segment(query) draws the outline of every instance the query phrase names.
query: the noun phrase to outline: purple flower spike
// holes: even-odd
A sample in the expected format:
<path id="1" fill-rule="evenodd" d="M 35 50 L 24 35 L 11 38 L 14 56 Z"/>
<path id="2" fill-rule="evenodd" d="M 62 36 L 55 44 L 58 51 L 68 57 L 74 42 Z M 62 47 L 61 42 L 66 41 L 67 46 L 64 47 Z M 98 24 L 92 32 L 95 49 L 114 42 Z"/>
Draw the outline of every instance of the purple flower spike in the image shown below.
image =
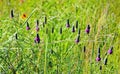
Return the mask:
<path id="1" fill-rule="evenodd" d="M 10 12 L 10 17 L 13 18 L 14 17 L 14 13 L 12 9 Z"/>
<path id="2" fill-rule="evenodd" d="M 74 41 L 78 44 L 80 40 L 80 35 L 78 35 L 77 39 Z"/>
<path id="3" fill-rule="evenodd" d="M 108 50 L 108 54 L 112 54 L 113 52 L 113 47 L 112 47 Z"/>
<path id="4" fill-rule="evenodd" d="M 45 15 L 45 19 L 44 24 L 47 24 L 47 17 Z"/>
<path id="5" fill-rule="evenodd" d="M 29 23 L 27 22 L 26 30 L 30 30 Z"/>
<path id="6" fill-rule="evenodd" d="M 98 57 L 97 56 L 96 61 L 100 61 L 101 59 L 102 58 Z"/>
<path id="7" fill-rule="evenodd" d="M 36 26 L 40 25 L 39 24 L 39 20 L 36 21 Z"/>
<path id="8" fill-rule="evenodd" d="M 35 43 L 40 43 L 40 38 L 38 33 L 35 39 Z"/>
<path id="9" fill-rule="evenodd" d="M 76 30 L 78 27 L 78 21 L 76 21 Z"/>
<path id="10" fill-rule="evenodd" d="M 36 23 L 36 31 L 39 31 L 39 20 L 37 20 Z"/>
<path id="11" fill-rule="evenodd" d="M 104 63 L 104 65 L 107 65 L 107 58 L 105 58 Z"/>
<path id="12" fill-rule="evenodd" d="M 62 34 L 62 27 L 60 27 L 60 34 Z"/>
<path id="13" fill-rule="evenodd" d="M 100 55 L 100 48 L 98 48 L 98 52 L 97 56 L 96 61 L 100 61 L 101 60 Z"/>
<path id="14" fill-rule="evenodd" d="M 39 27 L 37 25 L 36 27 L 36 31 L 39 31 Z"/>
<path id="15" fill-rule="evenodd" d="M 69 20 L 68 18 L 66 26 L 68 29 L 70 27 Z"/>
<path id="16" fill-rule="evenodd" d="M 88 25 L 85 31 L 88 35 L 90 31 L 90 25 Z"/>
<path id="17" fill-rule="evenodd" d="M 75 32 L 75 27 L 73 25 L 72 30 L 72 32 Z"/>

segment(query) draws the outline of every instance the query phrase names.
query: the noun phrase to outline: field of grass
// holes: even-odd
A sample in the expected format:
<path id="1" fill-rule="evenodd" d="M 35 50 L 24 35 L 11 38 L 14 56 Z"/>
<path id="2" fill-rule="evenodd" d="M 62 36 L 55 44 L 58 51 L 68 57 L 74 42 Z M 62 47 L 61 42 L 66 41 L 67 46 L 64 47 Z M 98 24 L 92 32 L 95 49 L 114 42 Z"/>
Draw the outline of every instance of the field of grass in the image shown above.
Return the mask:
<path id="1" fill-rule="evenodd" d="M 120 74 L 120 18 L 120 0 L 0 0 L 0 74 Z M 86 29 L 88 29 L 88 24 L 90 27 L 90 33 L 86 32 Z M 70 27 L 67 26 L 69 23 Z M 108 51 L 111 50 L 111 53 Z M 39 43 L 39 39 L 40 37 L 40 41 Z M 78 23 L 78 28 L 77 26 Z M 36 38 L 37 35 L 37 40 Z"/>

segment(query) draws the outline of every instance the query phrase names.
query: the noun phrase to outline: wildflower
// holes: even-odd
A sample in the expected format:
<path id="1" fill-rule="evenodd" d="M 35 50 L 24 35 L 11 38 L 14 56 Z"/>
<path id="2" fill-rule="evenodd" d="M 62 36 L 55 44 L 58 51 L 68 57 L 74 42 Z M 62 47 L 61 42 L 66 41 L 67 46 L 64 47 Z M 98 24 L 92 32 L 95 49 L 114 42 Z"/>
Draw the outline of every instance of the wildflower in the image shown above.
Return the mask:
<path id="1" fill-rule="evenodd" d="M 40 38 L 38 33 L 35 39 L 35 43 L 40 43 Z"/>
<path id="2" fill-rule="evenodd" d="M 76 30 L 78 27 L 78 21 L 76 21 Z"/>
<path id="3" fill-rule="evenodd" d="M 43 21 L 43 27 L 45 27 L 45 23 Z"/>
<path id="4" fill-rule="evenodd" d="M 102 66 L 100 66 L 100 70 L 102 70 Z"/>
<path id="5" fill-rule="evenodd" d="M 87 34 L 89 34 L 90 30 L 90 25 L 88 25 L 85 31 L 86 31 Z"/>
<path id="6" fill-rule="evenodd" d="M 36 25 L 36 31 L 39 31 L 39 20 L 37 20 Z"/>
<path id="7" fill-rule="evenodd" d="M 79 34 L 75 41 L 77 43 L 79 43 L 80 39 L 80 35 Z"/>
<path id="8" fill-rule="evenodd" d="M 21 18 L 22 16 L 22 19 L 26 19 L 27 17 L 27 15 L 26 14 L 22 14 Z"/>
<path id="9" fill-rule="evenodd" d="M 100 55 L 100 48 L 98 48 L 98 54 L 96 60 L 96 61 L 100 61 L 101 60 Z"/>
<path id="10" fill-rule="evenodd" d="M 45 15 L 45 19 L 44 24 L 47 24 L 47 17 Z"/>
<path id="11" fill-rule="evenodd" d="M 15 39 L 18 39 L 18 36 L 16 32 L 15 37 Z"/>
<path id="12" fill-rule="evenodd" d="M 84 53 L 86 50 L 86 46 L 84 46 L 83 51 Z"/>
<path id="13" fill-rule="evenodd" d="M 52 27 L 52 33 L 54 33 L 54 27 Z"/>
<path id="14" fill-rule="evenodd" d="M 101 60 L 99 52 L 98 55 L 96 59 L 96 61 L 100 61 Z"/>
<path id="15" fill-rule="evenodd" d="M 36 31 L 39 31 L 39 27 L 37 25 L 36 27 Z"/>
<path id="16" fill-rule="evenodd" d="M 20 0 L 20 3 L 24 3 L 24 0 Z"/>
<path id="17" fill-rule="evenodd" d="M 67 29 L 68 28 L 70 27 L 69 20 L 68 18 L 66 25 Z"/>
<path id="18" fill-rule="evenodd" d="M 80 34 L 80 29 L 79 27 L 78 34 L 79 36 Z"/>
<path id="19" fill-rule="evenodd" d="M 112 54 L 113 52 L 113 47 L 112 47 L 108 50 L 108 54 Z"/>
<path id="20" fill-rule="evenodd" d="M 30 30 L 29 23 L 27 22 L 26 30 Z"/>
<path id="21" fill-rule="evenodd" d="M 98 53 L 100 53 L 100 48 L 98 48 Z"/>
<path id="22" fill-rule="evenodd" d="M 105 58 L 104 63 L 104 65 L 107 65 L 107 58 Z"/>
<path id="23" fill-rule="evenodd" d="M 14 13 L 13 10 L 11 10 L 10 15 L 11 19 L 12 18 L 14 17 Z"/>
<path id="24" fill-rule="evenodd" d="M 36 26 L 40 25 L 39 24 L 39 20 L 36 21 Z"/>
<path id="25" fill-rule="evenodd" d="M 72 32 L 75 32 L 75 27 L 73 25 L 72 30 Z"/>
<path id="26" fill-rule="evenodd" d="M 60 34 L 62 34 L 62 27 L 60 27 Z"/>

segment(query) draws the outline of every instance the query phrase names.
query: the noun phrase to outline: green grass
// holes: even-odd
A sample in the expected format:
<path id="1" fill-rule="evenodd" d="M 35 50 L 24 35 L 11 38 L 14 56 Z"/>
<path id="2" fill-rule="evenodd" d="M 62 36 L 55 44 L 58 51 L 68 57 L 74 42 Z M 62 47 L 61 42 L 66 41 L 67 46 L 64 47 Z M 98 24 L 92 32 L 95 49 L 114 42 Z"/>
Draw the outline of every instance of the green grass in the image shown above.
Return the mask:
<path id="1" fill-rule="evenodd" d="M 120 63 L 119 59 L 120 59 L 119 53 L 120 55 L 120 21 L 119 23 L 120 15 L 120 0 L 115 0 L 117 1 L 111 0 L 37 0 L 33 1 L 29 0 L 24 0 L 23 4 L 18 0 L 0 0 L 0 74 L 35 74 L 119 74 L 120 69 L 119 65 Z M 77 39 L 78 33 L 78 29 L 76 29 L 75 33 L 72 33 L 72 26 L 75 25 L 76 21 L 80 22 L 79 23 L 79 27 L 81 31 L 80 36 L 80 41 L 77 45 L 75 42 L 76 37 Z M 100 46 L 101 54 L 101 60 L 100 62 L 96 62 L 95 60 L 97 56 L 97 51 Z M 86 27 L 89 23 L 91 28 L 90 30 L 90 34 L 88 36 L 85 32 Z M 39 44 L 34 42 L 37 33 L 39 34 L 41 40 Z M 35 25 L 37 18 L 39 21 L 39 28 L 40 28 L 39 32 L 36 32 L 35 28 L 36 24 Z M 113 54 L 110 55 L 106 55 L 106 54 L 108 50 L 112 45 L 113 47 Z M 10 18 L 10 10 L 13 9 L 14 13 L 14 19 Z M 66 22 L 68 18 L 70 21 L 70 28 L 66 28 Z M 26 29 L 26 24 L 28 21 L 30 25 L 29 25 L 31 29 L 28 32 Z M 44 17 L 47 17 L 47 23 L 43 28 Z M 107 65 L 104 65 L 104 60 L 106 56 L 108 59 Z M 24 19 L 21 18 L 22 14 L 26 14 L 28 18 Z M 63 31 L 62 34 L 59 33 L 60 29 L 61 26 Z M 86 52 L 83 52 L 83 49 L 85 45 L 86 47 Z M 15 35 L 17 32 L 18 38 L 19 39 L 15 39 Z M 52 27 L 54 27 L 54 33 L 50 33 L 52 32 Z M 46 29 L 48 29 L 48 34 L 46 34 Z M 100 66 L 102 66 L 102 70 L 100 70 Z"/>

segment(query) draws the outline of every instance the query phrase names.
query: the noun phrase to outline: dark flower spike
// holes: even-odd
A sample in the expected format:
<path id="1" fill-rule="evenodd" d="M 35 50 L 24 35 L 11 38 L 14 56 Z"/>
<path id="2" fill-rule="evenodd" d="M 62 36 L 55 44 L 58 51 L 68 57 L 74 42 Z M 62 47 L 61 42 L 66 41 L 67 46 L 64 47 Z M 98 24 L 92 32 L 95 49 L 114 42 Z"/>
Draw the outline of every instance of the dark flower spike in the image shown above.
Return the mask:
<path id="1" fill-rule="evenodd" d="M 12 9 L 10 12 L 10 17 L 13 18 L 14 17 L 14 13 Z"/>
<path id="2" fill-rule="evenodd" d="M 76 30 L 78 27 L 78 21 L 76 21 Z"/>
<path id="3" fill-rule="evenodd" d="M 84 46 L 83 51 L 84 52 L 86 52 L 86 46 Z"/>
<path id="4" fill-rule="evenodd" d="M 108 54 L 112 54 L 113 52 L 113 47 L 112 47 L 108 50 Z"/>
<path id="5" fill-rule="evenodd" d="M 100 49 L 99 47 L 97 56 L 96 61 L 100 61 L 101 60 L 100 55 Z"/>
<path id="6" fill-rule="evenodd" d="M 75 32 L 75 27 L 73 25 L 72 30 L 72 32 Z"/>
<path id="7" fill-rule="evenodd" d="M 107 60 L 109 59 L 105 58 L 104 63 L 104 65 L 107 65 Z"/>
<path id="8" fill-rule="evenodd" d="M 100 70 L 102 70 L 102 66 L 100 66 Z"/>
<path id="9" fill-rule="evenodd" d="M 98 55 L 100 52 L 100 48 L 98 48 Z"/>
<path id="10" fill-rule="evenodd" d="M 47 17 L 45 15 L 45 19 L 44 24 L 47 24 Z"/>
<path id="11" fill-rule="evenodd" d="M 87 34 L 89 34 L 90 30 L 90 25 L 88 25 L 85 31 L 86 31 Z"/>
<path id="12" fill-rule="evenodd" d="M 39 20 L 36 21 L 36 26 L 39 26 Z"/>
<path id="13" fill-rule="evenodd" d="M 29 23 L 27 22 L 26 30 L 30 30 Z"/>
<path id="14" fill-rule="evenodd" d="M 43 27 L 45 27 L 45 23 L 43 21 Z"/>
<path id="15" fill-rule="evenodd" d="M 35 43 L 40 43 L 40 38 L 38 33 L 35 39 Z"/>
<path id="16" fill-rule="evenodd" d="M 60 27 L 60 34 L 62 34 L 62 27 Z"/>
<path id="17" fill-rule="evenodd" d="M 75 41 L 77 43 L 79 43 L 80 39 L 80 35 L 79 34 Z"/>
<path id="18" fill-rule="evenodd" d="M 54 27 L 52 27 L 52 33 L 54 33 Z"/>
<path id="19" fill-rule="evenodd" d="M 96 59 L 96 61 L 100 61 L 101 60 L 100 55 L 99 53 Z"/>
<path id="20" fill-rule="evenodd" d="M 67 29 L 68 28 L 70 27 L 69 20 L 68 18 L 66 25 Z"/>
<path id="21" fill-rule="evenodd" d="M 36 23 L 36 31 L 39 31 L 39 20 L 37 20 Z"/>
<path id="22" fill-rule="evenodd" d="M 16 32 L 15 37 L 15 39 L 18 39 L 18 36 Z"/>
<path id="23" fill-rule="evenodd" d="M 39 31 L 39 27 L 37 25 L 36 27 L 36 31 Z"/>
<path id="24" fill-rule="evenodd" d="M 80 29 L 79 27 L 78 34 L 79 36 L 80 34 Z"/>

